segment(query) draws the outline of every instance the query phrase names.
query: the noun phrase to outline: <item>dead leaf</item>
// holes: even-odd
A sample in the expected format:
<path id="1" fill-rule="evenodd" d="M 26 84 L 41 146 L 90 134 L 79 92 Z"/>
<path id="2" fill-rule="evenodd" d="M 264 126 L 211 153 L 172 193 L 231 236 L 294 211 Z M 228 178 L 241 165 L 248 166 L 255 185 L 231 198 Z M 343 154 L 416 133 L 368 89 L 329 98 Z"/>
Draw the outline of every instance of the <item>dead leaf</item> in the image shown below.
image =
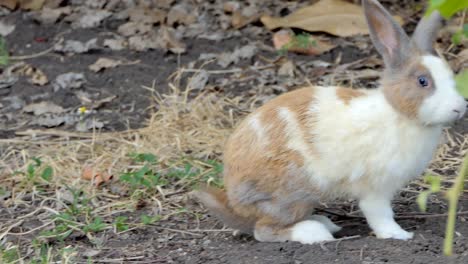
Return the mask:
<path id="1" fill-rule="evenodd" d="M 99 72 L 100 71 L 108 68 L 112 68 L 117 67 L 117 66 L 122 64 L 122 61 L 118 60 L 115 60 L 107 58 L 99 58 L 95 63 L 89 66 L 89 69 L 95 72 Z"/>
<path id="2" fill-rule="evenodd" d="M 284 50 L 299 53 L 311 55 L 318 55 L 328 51 L 336 47 L 336 45 L 332 44 L 328 41 L 325 41 L 313 36 L 305 35 L 305 39 L 299 39 L 292 31 L 288 30 L 280 30 L 273 35 L 273 40 L 274 46 L 276 50 Z"/>
<path id="3" fill-rule="evenodd" d="M 93 28 L 99 26 L 103 20 L 111 15 L 112 13 L 108 11 L 104 10 L 99 10 L 87 9 L 84 14 L 80 16 L 77 20 L 72 23 L 72 27 L 75 28 Z"/>
<path id="4" fill-rule="evenodd" d="M 193 76 L 190 80 L 188 86 L 191 88 L 189 89 L 198 90 L 203 90 L 208 82 L 209 78 L 209 75 L 207 71 L 203 70 L 200 71 L 200 72 Z"/>
<path id="5" fill-rule="evenodd" d="M 3 0 L 1 1 L 0 2 L 0 6 L 3 6 L 11 10 L 17 9 L 16 8 L 18 4 L 19 0 Z"/>
<path id="6" fill-rule="evenodd" d="M 284 76 L 291 77 L 291 78 L 295 77 L 295 73 L 296 67 L 294 63 L 291 61 L 289 60 L 287 61 L 281 65 L 281 66 L 278 70 L 278 75 L 280 76 Z"/>
<path id="7" fill-rule="evenodd" d="M 186 52 L 186 45 L 180 41 L 178 37 L 176 37 L 175 30 L 172 28 L 161 26 L 158 32 L 158 35 L 162 37 L 159 38 L 160 44 L 159 42 L 160 47 L 164 50 L 168 50 L 176 54 L 181 54 Z"/>
<path id="8" fill-rule="evenodd" d="M 283 17 L 278 17 L 262 16 L 261 19 L 262 23 L 270 30 L 271 30 L 281 27 L 298 28 L 312 32 L 326 32 L 338 36 L 344 37 L 362 34 L 368 34 L 368 29 L 362 7 L 342 0 L 322 0 L 314 4 L 303 8 L 302 8 L 287 16 Z M 404 21 L 399 17 L 394 17 L 401 25 Z"/>
<path id="9" fill-rule="evenodd" d="M 0 20 L 0 35 L 4 37 L 8 35 L 14 31 L 16 26 L 15 25 L 14 23 L 10 23 L 8 22 L 4 19 Z"/>
<path id="10" fill-rule="evenodd" d="M 149 24 L 153 25 L 156 24 L 163 23 L 166 18 L 167 13 L 165 11 L 158 9 L 152 9 L 140 7 L 136 7 L 138 8 L 131 9 L 128 14 L 129 14 L 129 20 L 133 22 Z"/>
<path id="11" fill-rule="evenodd" d="M 171 7 L 171 5 L 176 1 L 174 0 L 157 0 L 159 1 L 155 1 L 156 6 L 158 6 L 158 7 L 167 9 Z"/>
<path id="12" fill-rule="evenodd" d="M 87 132 L 90 130 L 96 129 L 100 129 L 104 127 L 104 123 L 100 121 L 93 119 L 87 119 L 83 121 L 77 123 L 75 127 L 76 130 L 82 132 Z"/>
<path id="13" fill-rule="evenodd" d="M 63 2 L 65 1 L 63 0 L 46 0 L 44 7 L 49 8 L 59 8 L 59 7 L 62 3 Z"/>
<path id="14" fill-rule="evenodd" d="M 84 75 L 81 73 L 77 73 L 72 72 L 63 74 L 57 76 L 55 81 L 53 82 L 54 92 L 57 92 L 58 90 L 65 89 L 76 89 L 82 87 L 82 86 L 86 80 L 85 79 Z"/>
<path id="15" fill-rule="evenodd" d="M 42 8 L 45 3 L 45 0 L 22 0 L 20 1 L 19 2 L 20 5 L 19 5 L 21 9 L 28 10 L 38 10 Z"/>
<path id="16" fill-rule="evenodd" d="M 235 29 L 239 29 L 245 26 L 254 22 L 259 19 L 260 15 L 259 14 L 255 14 L 250 16 L 246 16 L 244 15 L 239 11 L 235 11 L 232 16 L 231 24 Z"/>
<path id="17" fill-rule="evenodd" d="M 113 175 L 111 175 L 105 171 L 101 172 L 97 170 L 93 167 L 90 165 L 88 165 L 83 168 L 81 178 L 85 180 L 92 181 L 95 186 L 97 187 L 106 182 L 109 182 L 113 177 Z"/>
<path id="18" fill-rule="evenodd" d="M 43 72 L 43 71 L 37 68 L 36 69 L 32 75 L 31 78 L 31 82 L 36 85 L 43 86 L 47 84 L 49 82 L 47 77 Z"/>
<path id="19" fill-rule="evenodd" d="M 249 44 L 247 45 L 236 49 L 232 52 L 228 52 L 220 54 L 218 57 L 218 62 L 217 62 L 221 67 L 225 68 L 229 66 L 230 64 L 239 62 L 242 59 L 249 59 L 253 57 L 257 52 L 258 48 L 253 44 Z"/>
<path id="20" fill-rule="evenodd" d="M 232 13 L 240 9 L 240 3 L 236 1 L 230 1 L 223 4 L 223 9 L 225 12 Z"/>
<path id="21" fill-rule="evenodd" d="M 54 45 L 54 51 L 58 52 L 67 53 L 85 53 L 91 50 L 94 50 L 99 48 L 97 44 L 97 38 L 92 38 L 94 39 L 91 39 L 85 43 L 79 41 L 73 40 L 68 40 L 64 42 L 60 42 Z"/>
<path id="22" fill-rule="evenodd" d="M 196 21 L 195 8 L 188 6 L 190 5 L 184 4 L 179 4 L 172 7 L 167 15 L 167 25 L 173 26 L 176 23 L 187 25 L 189 25 L 195 22 Z"/>
<path id="23" fill-rule="evenodd" d="M 239 29 L 245 26 L 258 20 L 261 16 L 259 11 L 256 6 L 250 5 L 251 6 L 244 7 L 239 10 L 234 11 L 232 17 L 231 24 L 235 29 Z"/>
<path id="24" fill-rule="evenodd" d="M 67 7 L 64 7 L 53 9 L 46 7 L 45 7 L 41 10 L 37 12 L 32 15 L 32 18 L 36 21 L 43 24 L 52 24 L 57 22 L 62 16 L 66 15 L 70 15 L 72 12 L 72 10 L 70 6 L 65 6 Z"/>
<path id="25" fill-rule="evenodd" d="M 148 32 L 152 31 L 152 25 L 139 22 L 127 22 L 127 23 L 120 25 L 117 30 L 118 33 L 124 36 L 131 36 L 148 33 Z"/>
<path id="26" fill-rule="evenodd" d="M 23 111 L 28 113 L 32 113 L 37 116 L 40 115 L 47 113 L 63 113 L 65 110 L 60 106 L 50 102 L 44 102 L 30 104 L 24 107 Z"/>
<path id="27" fill-rule="evenodd" d="M 149 49 L 156 49 L 160 48 L 159 42 L 157 36 L 154 34 L 149 34 L 145 35 L 139 35 L 131 36 L 128 40 L 128 44 L 130 49 L 138 51 L 145 51 Z"/>
<path id="28" fill-rule="evenodd" d="M 33 125 L 37 125 L 49 128 L 59 126 L 63 124 L 67 125 L 71 125 L 74 124 L 79 121 L 79 117 L 77 115 L 66 113 L 46 113 L 40 116 L 39 116 L 30 123 Z"/>
<path id="29" fill-rule="evenodd" d="M 22 76 L 26 76 L 30 78 L 30 80 L 29 81 L 33 84 L 42 86 L 48 83 L 49 82 L 47 77 L 42 70 L 33 66 L 29 64 L 25 64 L 23 65 L 15 71 Z"/>
<path id="30" fill-rule="evenodd" d="M 103 42 L 103 46 L 106 47 L 110 48 L 112 50 L 121 50 L 125 49 L 128 44 L 124 38 L 119 38 L 117 39 L 105 39 Z"/>

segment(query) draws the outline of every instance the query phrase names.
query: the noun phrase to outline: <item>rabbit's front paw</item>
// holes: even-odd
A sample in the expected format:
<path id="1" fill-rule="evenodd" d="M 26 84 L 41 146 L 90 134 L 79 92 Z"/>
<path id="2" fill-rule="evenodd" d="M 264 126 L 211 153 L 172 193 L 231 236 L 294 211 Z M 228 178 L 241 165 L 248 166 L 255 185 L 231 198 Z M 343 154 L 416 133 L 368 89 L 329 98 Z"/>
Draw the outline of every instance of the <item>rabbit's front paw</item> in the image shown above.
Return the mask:
<path id="1" fill-rule="evenodd" d="M 388 228 L 378 231 L 380 232 L 375 232 L 377 237 L 377 238 L 384 239 L 390 239 L 388 238 L 403 240 L 407 240 L 412 239 L 414 234 L 412 232 L 408 232 L 404 230 L 400 227 L 391 227 L 393 228 Z"/>

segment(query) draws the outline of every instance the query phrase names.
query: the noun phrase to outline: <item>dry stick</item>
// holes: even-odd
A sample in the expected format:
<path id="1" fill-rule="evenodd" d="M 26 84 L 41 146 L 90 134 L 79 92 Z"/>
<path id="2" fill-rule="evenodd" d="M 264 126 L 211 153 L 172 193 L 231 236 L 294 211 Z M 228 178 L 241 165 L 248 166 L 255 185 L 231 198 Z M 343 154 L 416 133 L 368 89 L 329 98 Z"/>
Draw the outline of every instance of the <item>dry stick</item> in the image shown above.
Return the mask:
<path id="1" fill-rule="evenodd" d="M 10 56 L 9 59 L 12 60 L 23 60 L 35 58 L 45 55 L 54 50 L 54 46 L 61 43 L 65 39 L 61 38 L 60 40 L 56 42 L 53 46 L 41 52 L 35 54 L 19 56 Z"/>

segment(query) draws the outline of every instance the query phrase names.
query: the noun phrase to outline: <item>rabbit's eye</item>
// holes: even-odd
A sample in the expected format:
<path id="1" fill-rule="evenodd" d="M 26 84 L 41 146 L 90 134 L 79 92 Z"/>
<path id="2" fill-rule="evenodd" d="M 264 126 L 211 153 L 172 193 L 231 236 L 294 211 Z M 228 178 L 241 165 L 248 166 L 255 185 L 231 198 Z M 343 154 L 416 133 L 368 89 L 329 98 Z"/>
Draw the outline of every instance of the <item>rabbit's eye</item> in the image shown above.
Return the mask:
<path id="1" fill-rule="evenodd" d="M 418 78 L 418 82 L 421 87 L 427 87 L 429 84 L 428 78 L 425 76 L 419 76 Z"/>

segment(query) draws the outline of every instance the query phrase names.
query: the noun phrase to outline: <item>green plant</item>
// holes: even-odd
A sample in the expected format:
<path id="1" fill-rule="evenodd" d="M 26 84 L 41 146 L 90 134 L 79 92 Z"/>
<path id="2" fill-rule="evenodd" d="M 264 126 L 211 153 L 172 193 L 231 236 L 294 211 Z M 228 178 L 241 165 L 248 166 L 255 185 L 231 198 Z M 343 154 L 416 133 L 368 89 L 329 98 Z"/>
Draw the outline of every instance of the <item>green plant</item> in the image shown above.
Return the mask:
<path id="1" fill-rule="evenodd" d="M 152 169 L 157 162 L 157 158 L 152 154 L 145 154 L 147 153 L 140 154 L 136 154 L 134 153 L 129 156 L 137 163 L 143 163 L 143 166 L 136 170 L 128 172 L 122 174 L 119 179 L 123 182 L 129 184 L 133 193 L 136 189 L 143 188 L 152 191 L 156 189 L 156 185 L 157 186 L 165 185 L 167 182 L 162 178 L 160 173 L 156 172 Z"/>
<path id="2" fill-rule="evenodd" d="M 41 183 L 41 179 L 46 182 L 50 182 L 53 176 L 53 171 L 52 167 L 48 166 L 43 166 L 41 159 L 36 157 L 31 157 L 32 162 L 31 162 L 27 165 L 26 170 L 25 172 L 18 171 L 14 173 L 16 174 L 25 175 L 27 180 L 26 184 L 30 184 L 35 185 Z"/>
<path id="3" fill-rule="evenodd" d="M 288 52 L 288 50 L 293 49 L 308 49 L 317 46 L 317 42 L 311 38 L 311 35 L 307 33 L 301 33 L 297 35 L 293 35 L 291 39 L 287 44 L 283 45 L 279 51 L 280 54 L 284 54 Z"/>
<path id="4" fill-rule="evenodd" d="M 429 0 L 429 7 L 427 13 L 430 13 L 434 11 L 434 10 L 438 10 L 444 17 L 449 18 L 453 16 L 456 13 L 467 8 L 468 8 L 468 3 L 467 1 L 459 0 Z"/>
<path id="5" fill-rule="evenodd" d="M 160 220 L 161 218 L 161 216 L 160 215 L 152 216 L 147 215 L 143 214 L 145 215 L 141 215 L 141 223 L 145 225 L 149 225 L 154 223 Z"/>
<path id="6" fill-rule="evenodd" d="M 114 225 L 117 232 L 121 232 L 126 231 L 129 229 L 129 225 L 127 223 L 128 218 L 125 216 L 119 216 L 115 218 L 115 220 Z"/>
<path id="7" fill-rule="evenodd" d="M 0 36 L 0 65 L 8 65 L 9 61 L 9 55 L 8 50 L 6 46 L 6 42 L 4 38 Z"/>
<path id="8" fill-rule="evenodd" d="M 18 248 L 15 246 L 5 248 L 2 246 L 0 246 L 0 263 L 6 263 L 4 264 L 11 263 L 16 263 L 18 262 L 20 258 L 20 254 Z"/>
<path id="9" fill-rule="evenodd" d="M 87 232 L 93 232 L 95 233 L 103 231 L 108 225 L 105 223 L 104 223 L 102 218 L 100 217 L 96 217 L 93 221 L 84 227 L 84 231 Z"/>

